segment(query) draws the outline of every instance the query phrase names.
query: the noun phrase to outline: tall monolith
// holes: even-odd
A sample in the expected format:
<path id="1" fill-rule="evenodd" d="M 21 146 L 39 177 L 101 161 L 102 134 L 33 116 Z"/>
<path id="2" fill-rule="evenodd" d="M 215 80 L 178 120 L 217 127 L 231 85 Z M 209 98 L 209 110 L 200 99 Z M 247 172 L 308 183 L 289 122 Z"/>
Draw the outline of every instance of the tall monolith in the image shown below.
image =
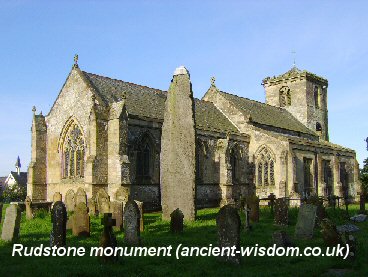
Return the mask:
<path id="1" fill-rule="evenodd" d="M 162 128 L 161 147 L 160 170 L 163 219 L 170 220 L 170 213 L 178 208 L 182 211 L 186 220 L 195 220 L 196 213 L 195 204 L 195 143 L 196 137 L 193 95 L 189 72 L 185 67 L 181 66 L 175 70 L 167 96 L 165 104 L 164 122 Z"/>

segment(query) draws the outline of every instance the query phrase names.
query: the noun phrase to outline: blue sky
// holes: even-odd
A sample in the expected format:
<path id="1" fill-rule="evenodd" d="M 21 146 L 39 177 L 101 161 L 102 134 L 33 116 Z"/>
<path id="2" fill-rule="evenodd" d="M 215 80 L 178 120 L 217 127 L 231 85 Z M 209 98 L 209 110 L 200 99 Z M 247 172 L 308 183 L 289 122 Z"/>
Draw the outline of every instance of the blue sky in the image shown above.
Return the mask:
<path id="1" fill-rule="evenodd" d="M 47 115 L 72 66 L 74 53 L 78 53 L 80 68 L 86 71 L 157 88 L 167 90 L 175 68 L 183 64 L 190 70 L 195 97 L 201 98 L 210 85 L 210 77 L 215 75 L 217 87 L 222 90 L 260 101 L 264 101 L 264 92 L 261 82 L 264 77 L 283 73 L 291 68 L 293 61 L 292 50 L 296 51 L 296 65 L 329 79 L 328 98 L 330 141 L 355 149 L 359 163 L 368 156 L 364 140 L 368 135 L 366 107 L 368 103 L 367 68 L 368 64 L 368 36 L 367 1 L 115 1 L 0 1 L 0 135 L 0 176 L 6 175 L 13 170 L 17 155 L 21 157 L 24 172 L 27 168 L 30 158 L 32 105 Z"/>

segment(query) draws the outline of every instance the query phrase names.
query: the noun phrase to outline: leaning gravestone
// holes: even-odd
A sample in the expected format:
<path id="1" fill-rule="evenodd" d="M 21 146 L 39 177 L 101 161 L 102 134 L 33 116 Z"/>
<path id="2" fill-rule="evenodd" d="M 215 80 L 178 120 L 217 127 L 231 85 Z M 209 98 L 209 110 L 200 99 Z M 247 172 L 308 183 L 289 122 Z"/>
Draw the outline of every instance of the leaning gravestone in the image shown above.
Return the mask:
<path id="1" fill-rule="evenodd" d="M 0 224 L 2 221 L 2 215 L 3 203 L 0 203 Z"/>
<path id="2" fill-rule="evenodd" d="M 115 225 L 113 227 L 114 230 L 118 231 L 122 231 L 123 227 L 123 209 L 124 209 L 122 201 L 113 201 L 111 202 L 110 203 L 110 207 L 112 215 L 112 217 L 115 221 Z"/>
<path id="3" fill-rule="evenodd" d="M 51 247 L 54 246 L 61 247 L 66 245 L 66 229 L 67 215 L 66 208 L 63 202 L 59 201 L 58 201 L 54 203 L 52 211 L 51 219 L 52 225 L 53 223 L 52 230 L 50 236 L 50 243 Z"/>
<path id="4" fill-rule="evenodd" d="M 60 192 L 55 192 L 53 196 L 53 201 L 54 203 L 60 201 L 62 201 L 62 196 Z"/>
<path id="5" fill-rule="evenodd" d="M 286 199 L 284 198 L 279 198 L 275 200 L 275 207 L 274 220 L 276 225 L 288 225 L 288 203 Z"/>
<path id="6" fill-rule="evenodd" d="M 26 213 L 26 217 L 28 221 L 29 220 L 33 219 L 33 214 L 31 204 L 32 204 L 31 200 L 29 196 L 27 196 L 25 200 Z"/>
<path id="7" fill-rule="evenodd" d="M 83 204 L 87 205 L 87 197 L 86 193 L 82 188 L 78 188 L 78 189 L 75 195 L 75 206 L 77 207 L 79 203 L 85 203 Z"/>
<path id="8" fill-rule="evenodd" d="M 96 203 L 94 198 L 90 198 L 89 200 L 88 198 L 87 204 L 88 202 L 88 207 L 89 215 L 91 216 L 95 216 L 97 214 L 96 207 Z"/>
<path id="9" fill-rule="evenodd" d="M 182 233 L 183 231 L 183 222 L 184 216 L 182 212 L 181 212 L 179 208 L 175 209 L 170 215 L 171 219 L 170 226 L 170 231 L 173 233 Z"/>
<path id="10" fill-rule="evenodd" d="M 124 208 L 124 217 L 123 215 L 124 223 L 124 229 L 125 233 L 124 240 L 128 245 L 136 245 L 140 244 L 140 213 L 139 208 L 137 204 L 134 200 L 129 200 L 126 204 Z"/>
<path id="11" fill-rule="evenodd" d="M 74 211 L 75 207 L 75 195 L 74 191 L 70 189 L 71 190 L 68 190 L 65 196 L 65 203 L 67 212 L 71 212 Z"/>
<path id="12" fill-rule="evenodd" d="M 247 202 L 249 209 L 250 207 L 250 212 L 249 217 L 252 222 L 259 222 L 259 197 L 255 195 L 250 195 L 252 196 L 247 197 L 246 203 Z"/>
<path id="13" fill-rule="evenodd" d="M 312 238 L 315 225 L 317 207 L 313 205 L 309 204 L 302 204 L 299 210 L 297 222 L 295 229 L 295 235 L 297 238 L 308 239 Z"/>
<path id="14" fill-rule="evenodd" d="M 2 240 L 10 242 L 15 240 L 18 239 L 19 235 L 21 216 L 21 210 L 18 206 L 17 204 L 10 204 L 10 206 L 6 209 L 5 218 L 3 225 L 2 233 L 1 238 Z"/>
<path id="15" fill-rule="evenodd" d="M 338 232 L 335 224 L 329 219 L 326 218 L 322 220 L 320 225 L 321 227 L 321 231 L 322 237 L 326 245 L 331 247 L 336 246 L 343 243 L 341 235 Z"/>
<path id="16" fill-rule="evenodd" d="M 143 232 L 144 230 L 144 215 L 143 206 L 143 202 L 142 202 L 135 200 L 136 204 L 137 203 L 140 213 L 140 232 Z"/>
<path id="17" fill-rule="evenodd" d="M 72 219 L 72 232 L 74 236 L 90 236 L 90 217 L 89 217 L 86 205 L 82 202 L 80 202 L 76 207 Z"/>
<path id="18" fill-rule="evenodd" d="M 112 218 L 112 214 L 110 213 L 106 213 L 102 216 L 104 217 L 101 219 L 101 224 L 104 225 L 104 229 L 100 239 L 100 243 L 99 246 L 103 248 L 107 248 L 107 247 L 115 249 L 117 246 L 117 241 L 115 236 L 114 235 L 112 228 L 116 223 L 115 224 L 115 219 Z M 109 256 L 106 256 L 102 255 L 101 257 L 100 255 L 100 260 L 105 263 L 110 262 L 116 262 L 118 257 L 113 255 Z"/>
<path id="19" fill-rule="evenodd" d="M 230 247 L 236 246 L 236 251 L 240 250 L 240 229 L 241 223 L 240 218 L 235 208 L 229 205 L 226 205 L 222 207 L 217 215 L 216 220 L 219 245 L 220 248 L 225 247 Z M 230 255 L 228 256 L 222 256 L 220 257 L 222 260 L 236 264 L 240 264 L 240 254 L 235 252 L 235 256 Z"/>

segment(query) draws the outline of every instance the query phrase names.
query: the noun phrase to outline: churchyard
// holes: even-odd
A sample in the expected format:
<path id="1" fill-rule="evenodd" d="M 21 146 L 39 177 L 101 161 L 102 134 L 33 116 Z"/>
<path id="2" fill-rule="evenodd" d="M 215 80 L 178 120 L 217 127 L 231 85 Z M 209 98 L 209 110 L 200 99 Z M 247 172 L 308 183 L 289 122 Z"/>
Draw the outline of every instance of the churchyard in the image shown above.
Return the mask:
<path id="1" fill-rule="evenodd" d="M 368 238 L 368 221 L 356 223 L 347 219 L 344 207 L 340 209 L 326 208 L 326 214 L 337 225 L 351 223 L 359 227 L 360 231 L 352 233 L 356 240 L 355 258 L 344 260 L 340 257 L 238 257 L 227 261 L 221 260 L 217 257 L 182 257 L 177 261 L 174 253 L 169 257 L 120 257 L 114 260 L 87 256 L 79 257 L 12 257 L 12 243 L 0 240 L 0 276 L 100 276 L 104 274 L 111 276 L 335 276 L 331 273 L 338 273 L 345 272 L 347 276 L 368 276 L 368 262 L 367 242 Z M 136 237 L 141 220 L 136 213 L 128 213 L 134 223 L 120 228 L 111 228 L 109 223 L 104 227 L 101 223 L 102 218 L 95 215 L 90 216 L 89 236 L 85 234 L 77 236 L 73 228 L 66 230 L 66 246 L 85 247 L 87 253 L 90 248 L 99 246 L 102 232 L 114 232 L 118 246 L 134 245 L 163 247 L 171 245 L 174 250 L 180 244 L 186 246 L 207 247 L 211 244 L 215 246 L 219 245 L 218 228 L 216 224 L 216 217 L 219 212 L 219 208 L 198 210 L 196 221 L 184 222 L 184 229 L 180 231 L 182 214 L 179 210 L 172 213 L 174 221 L 162 221 L 160 212 L 144 213 L 144 228 L 141 228 L 140 236 Z M 260 207 L 259 222 L 254 222 L 250 213 L 247 220 L 244 212 L 240 212 L 241 225 L 239 237 L 241 246 L 271 246 L 273 242 L 273 235 L 276 239 L 286 235 L 293 245 L 301 248 L 319 246 L 325 249 L 326 245 L 320 226 L 315 226 L 312 239 L 303 238 L 303 231 L 295 237 L 299 208 L 288 208 L 288 221 L 280 215 L 285 208 L 285 204 L 276 202 L 272 214 L 270 207 Z M 33 218 L 25 209 L 21 216 L 19 239 L 14 243 L 20 243 L 27 247 L 36 247 L 42 244 L 50 246 L 50 230 L 57 233 L 58 228 L 63 228 L 63 220 L 53 227 L 51 214 L 44 210 L 33 211 Z M 229 219 L 237 216 L 233 209 L 224 209 L 221 213 L 225 215 L 224 220 L 217 223 L 226 230 L 221 236 L 237 233 L 236 228 L 226 225 Z M 349 205 L 349 212 L 351 216 L 358 213 L 359 205 Z M 133 200 L 127 210 L 137 211 L 138 205 Z M 1 234 L 6 210 L 9 205 L 4 205 L 2 212 Z M 58 238 L 54 238 L 53 245 L 64 244 Z M 115 222 L 113 218 L 104 217 L 104 222 Z M 104 246 L 109 245 L 111 238 L 105 237 Z M 63 208 L 56 207 L 57 213 L 63 214 Z M 235 243 L 227 236 L 227 243 Z M 69 211 L 67 217 L 72 218 Z M 83 214 L 79 220 L 83 221 Z M 249 226 L 245 226 L 248 221 Z"/>

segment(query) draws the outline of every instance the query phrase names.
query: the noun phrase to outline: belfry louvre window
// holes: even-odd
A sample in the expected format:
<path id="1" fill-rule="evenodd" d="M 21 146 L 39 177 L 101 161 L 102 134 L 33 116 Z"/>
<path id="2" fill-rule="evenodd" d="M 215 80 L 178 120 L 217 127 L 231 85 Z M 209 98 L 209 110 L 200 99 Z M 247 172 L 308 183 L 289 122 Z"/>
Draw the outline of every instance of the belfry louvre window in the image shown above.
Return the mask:
<path id="1" fill-rule="evenodd" d="M 62 146 L 62 172 L 63 178 L 80 178 L 84 177 L 84 165 L 85 147 L 83 135 L 81 130 L 77 124 L 73 123 L 68 126 L 64 139 Z"/>
<path id="2" fill-rule="evenodd" d="M 260 186 L 275 185 L 274 170 L 274 166 L 275 160 L 273 152 L 266 146 L 264 145 L 257 150 L 255 157 L 256 155 L 256 175 L 257 185 Z"/>

